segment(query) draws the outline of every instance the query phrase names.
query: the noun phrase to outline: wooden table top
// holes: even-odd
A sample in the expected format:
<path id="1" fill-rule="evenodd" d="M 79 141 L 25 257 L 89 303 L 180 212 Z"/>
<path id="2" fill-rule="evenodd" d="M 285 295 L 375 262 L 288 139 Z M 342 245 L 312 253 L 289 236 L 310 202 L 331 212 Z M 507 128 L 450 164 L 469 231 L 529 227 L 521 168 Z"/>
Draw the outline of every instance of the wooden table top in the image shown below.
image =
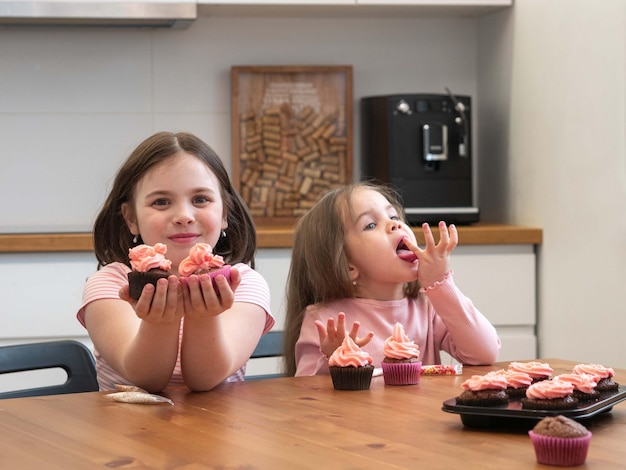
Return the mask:
<path id="1" fill-rule="evenodd" d="M 491 468 L 495 469 L 538 468 L 530 439 L 525 431 L 464 428 L 458 415 L 442 411 L 442 402 L 459 394 L 461 383 L 471 375 L 507 366 L 506 362 L 491 366 L 465 367 L 462 376 L 424 376 L 416 386 L 385 386 L 382 377 L 375 377 L 368 391 L 335 391 L 329 376 L 269 379 L 222 385 L 211 392 L 197 393 L 176 389 L 166 392 L 175 404 L 145 405 L 120 403 L 107 400 L 102 392 L 0 400 L 0 467 L 5 468 L 81 468 L 254 469 L 416 469 Z M 602 469 L 624 468 L 626 460 L 626 404 L 618 403 L 611 411 L 584 423 L 593 433 L 585 468 Z M 554 359 L 543 359 L 555 369 L 555 374 L 568 372 L 575 363 Z M 616 381 L 626 385 L 626 370 L 616 370 Z"/>

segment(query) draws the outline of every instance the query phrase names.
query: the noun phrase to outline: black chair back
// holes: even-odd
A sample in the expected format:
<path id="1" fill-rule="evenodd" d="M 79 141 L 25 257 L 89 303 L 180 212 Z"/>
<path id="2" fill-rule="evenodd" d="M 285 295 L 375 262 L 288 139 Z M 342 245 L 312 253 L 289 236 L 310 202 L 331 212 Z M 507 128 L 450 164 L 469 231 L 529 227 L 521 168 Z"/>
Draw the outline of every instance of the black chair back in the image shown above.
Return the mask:
<path id="1" fill-rule="evenodd" d="M 30 371 L 55 368 L 62 368 L 67 374 L 67 380 L 61 384 L 9 391 L 0 393 L 0 399 L 96 391 L 99 389 L 98 385 L 94 358 L 90 350 L 83 344 L 74 340 L 59 340 L 46 342 L 11 345 L 0 347 L 0 374 Z"/>

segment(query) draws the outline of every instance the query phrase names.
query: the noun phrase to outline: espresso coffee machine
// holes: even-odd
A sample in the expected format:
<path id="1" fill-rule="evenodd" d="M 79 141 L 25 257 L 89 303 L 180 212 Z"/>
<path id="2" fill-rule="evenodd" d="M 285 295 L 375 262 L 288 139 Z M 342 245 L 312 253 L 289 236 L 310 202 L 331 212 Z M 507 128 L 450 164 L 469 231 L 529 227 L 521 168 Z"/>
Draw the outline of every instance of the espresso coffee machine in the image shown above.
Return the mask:
<path id="1" fill-rule="evenodd" d="M 408 222 L 416 226 L 424 222 L 434 224 L 441 220 L 457 224 L 470 224 L 479 221 L 479 209 L 475 206 L 473 198 L 471 100 L 469 96 L 455 96 L 449 90 L 447 94 L 407 94 L 365 97 L 361 99 L 362 179 L 377 180 L 392 186 L 401 193 Z"/>

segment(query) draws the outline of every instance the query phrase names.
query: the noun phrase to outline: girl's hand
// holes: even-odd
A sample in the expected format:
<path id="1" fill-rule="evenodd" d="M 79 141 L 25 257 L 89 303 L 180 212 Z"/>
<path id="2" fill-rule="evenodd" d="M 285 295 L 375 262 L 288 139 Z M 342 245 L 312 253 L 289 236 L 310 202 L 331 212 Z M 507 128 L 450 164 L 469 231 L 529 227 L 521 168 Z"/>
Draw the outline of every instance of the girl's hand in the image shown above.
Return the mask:
<path id="1" fill-rule="evenodd" d="M 424 223 L 422 227 L 425 239 L 425 249 L 421 249 L 407 238 L 403 239 L 406 245 L 418 258 L 418 277 L 421 287 L 426 288 L 432 286 L 438 281 L 442 280 L 450 268 L 450 255 L 453 250 L 458 244 L 458 234 L 455 225 L 450 225 L 448 232 L 445 222 L 441 221 L 438 226 L 440 235 L 439 243 L 435 244 L 433 235 L 428 224 Z"/>
<path id="2" fill-rule="evenodd" d="M 208 274 L 196 275 L 192 275 L 185 279 L 181 282 L 182 298 L 182 302 L 185 317 L 197 319 L 212 317 L 216 316 L 231 308 L 234 302 L 234 293 L 241 280 L 240 274 L 236 268 L 231 268 L 230 283 L 222 274 L 215 277 L 216 288 L 213 287 L 213 282 Z"/>
<path id="3" fill-rule="evenodd" d="M 320 341 L 320 349 L 326 357 L 329 357 L 342 343 L 346 333 L 345 324 L 345 312 L 339 312 L 337 318 L 337 327 L 335 327 L 335 322 L 333 318 L 329 316 L 326 327 L 323 322 L 316 320 L 315 324 L 318 330 Z M 360 323 L 355 320 L 349 335 L 360 348 L 369 343 L 374 336 L 374 332 L 369 332 L 367 336 L 361 338 L 357 336 Z"/>
<path id="4" fill-rule="evenodd" d="M 175 322 L 180 320 L 183 314 L 179 312 L 179 304 L 182 299 L 177 276 L 172 275 L 165 279 L 158 279 L 156 288 L 151 284 L 146 284 L 139 299 L 136 300 L 130 297 L 128 284 L 121 288 L 119 292 L 120 298 L 130 303 L 133 307 L 137 316 L 143 320 L 154 324 Z"/>

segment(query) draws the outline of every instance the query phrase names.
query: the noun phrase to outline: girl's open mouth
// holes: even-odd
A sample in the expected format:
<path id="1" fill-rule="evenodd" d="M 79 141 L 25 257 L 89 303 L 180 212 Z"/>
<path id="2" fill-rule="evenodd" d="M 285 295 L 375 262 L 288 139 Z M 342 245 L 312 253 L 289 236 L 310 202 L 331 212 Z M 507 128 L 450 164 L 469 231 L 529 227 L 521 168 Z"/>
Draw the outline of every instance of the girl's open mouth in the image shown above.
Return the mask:
<path id="1" fill-rule="evenodd" d="M 406 261 L 412 262 L 416 260 L 417 258 L 415 254 L 411 251 L 408 249 L 403 240 L 401 240 L 397 247 L 396 252 L 399 258 Z"/>

